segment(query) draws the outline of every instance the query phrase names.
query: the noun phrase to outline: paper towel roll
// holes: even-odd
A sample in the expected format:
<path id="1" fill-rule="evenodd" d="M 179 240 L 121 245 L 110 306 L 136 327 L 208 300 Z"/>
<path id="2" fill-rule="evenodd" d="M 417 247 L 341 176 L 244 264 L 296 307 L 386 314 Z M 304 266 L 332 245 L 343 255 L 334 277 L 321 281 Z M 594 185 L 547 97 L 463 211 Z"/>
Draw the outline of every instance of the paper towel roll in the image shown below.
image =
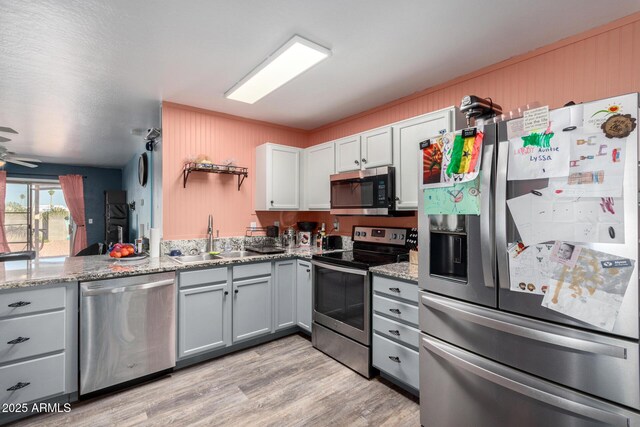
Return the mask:
<path id="1" fill-rule="evenodd" d="M 157 228 L 151 228 L 150 231 L 149 246 L 150 244 L 150 257 L 160 257 L 160 230 Z"/>

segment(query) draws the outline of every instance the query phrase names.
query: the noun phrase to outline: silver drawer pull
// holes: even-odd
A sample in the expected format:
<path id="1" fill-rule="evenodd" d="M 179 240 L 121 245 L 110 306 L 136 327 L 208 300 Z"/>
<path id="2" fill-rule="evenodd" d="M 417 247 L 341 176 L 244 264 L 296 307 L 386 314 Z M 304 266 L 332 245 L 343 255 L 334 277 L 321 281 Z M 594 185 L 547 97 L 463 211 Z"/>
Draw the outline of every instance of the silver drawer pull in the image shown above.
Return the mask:
<path id="1" fill-rule="evenodd" d="M 389 330 L 388 332 L 393 335 L 398 336 L 400 336 L 400 331 L 398 330 Z"/>
<path id="2" fill-rule="evenodd" d="M 19 301 L 14 303 L 8 304 L 8 307 L 13 308 L 22 307 L 31 304 L 31 302 L 21 301 Z"/>
<path id="3" fill-rule="evenodd" d="M 391 361 L 392 359 L 392 361 L 397 363 L 401 363 L 400 358 L 396 356 L 388 356 Z"/>
<path id="4" fill-rule="evenodd" d="M 29 340 L 31 338 L 27 337 L 19 337 L 17 338 L 7 342 L 7 344 L 12 345 L 22 343 Z"/>
<path id="5" fill-rule="evenodd" d="M 28 382 L 18 382 L 17 384 L 13 386 L 6 389 L 6 391 L 15 391 L 21 389 L 31 384 Z"/>
<path id="6" fill-rule="evenodd" d="M 389 288 L 389 291 L 396 293 L 400 293 L 402 291 L 399 288 L 395 287 L 391 288 Z"/>
<path id="7" fill-rule="evenodd" d="M 389 311 L 395 314 L 399 314 L 397 315 L 401 314 L 401 311 L 399 309 L 393 308 L 394 309 L 389 309 Z"/>

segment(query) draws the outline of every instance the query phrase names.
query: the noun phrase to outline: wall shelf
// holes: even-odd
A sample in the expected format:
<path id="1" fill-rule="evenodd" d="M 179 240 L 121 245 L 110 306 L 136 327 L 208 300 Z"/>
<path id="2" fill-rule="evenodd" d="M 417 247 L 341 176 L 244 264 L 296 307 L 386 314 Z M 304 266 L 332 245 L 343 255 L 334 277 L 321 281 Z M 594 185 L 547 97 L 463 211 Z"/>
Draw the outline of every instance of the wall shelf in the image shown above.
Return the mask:
<path id="1" fill-rule="evenodd" d="M 238 191 L 239 191 L 243 182 L 248 176 L 248 168 L 228 165 L 220 165 L 204 163 L 198 163 L 190 162 L 184 164 L 183 171 L 183 188 L 186 188 L 186 184 L 189 176 L 192 172 L 205 173 L 225 174 L 230 175 L 236 175 L 238 178 Z"/>

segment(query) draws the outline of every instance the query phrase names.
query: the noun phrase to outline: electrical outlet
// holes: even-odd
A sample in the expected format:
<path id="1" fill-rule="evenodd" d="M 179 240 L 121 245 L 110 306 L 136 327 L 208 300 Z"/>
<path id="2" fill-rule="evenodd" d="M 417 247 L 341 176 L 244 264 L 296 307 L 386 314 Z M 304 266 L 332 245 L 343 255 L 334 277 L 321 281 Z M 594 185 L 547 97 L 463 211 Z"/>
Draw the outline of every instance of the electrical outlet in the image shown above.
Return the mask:
<path id="1" fill-rule="evenodd" d="M 91 218 L 88 219 L 88 224 L 93 224 L 93 219 Z"/>
<path id="2" fill-rule="evenodd" d="M 256 222 L 250 222 L 250 228 L 255 229 L 257 227 Z"/>
<path id="3" fill-rule="evenodd" d="M 333 227 L 335 231 L 339 231 L 339 221 L 336 219 L 333 224 Z"/>

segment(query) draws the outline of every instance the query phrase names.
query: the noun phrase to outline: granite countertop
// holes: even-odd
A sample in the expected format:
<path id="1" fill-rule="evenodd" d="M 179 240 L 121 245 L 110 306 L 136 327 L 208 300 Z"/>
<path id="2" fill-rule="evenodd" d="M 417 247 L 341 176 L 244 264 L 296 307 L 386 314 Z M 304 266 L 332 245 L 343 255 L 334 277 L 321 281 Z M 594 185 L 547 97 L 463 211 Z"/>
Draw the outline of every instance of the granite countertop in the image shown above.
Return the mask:
<path id="1" fill-rule="evenodd" d="M 66 282 L 96 280 L 132 275 L 144 274 L 191 269 L 201 267 L 208 267 L 291 258 L 311 259 L 313 254 L 322 253 L 319 249 L 306 247 L 289 250 L 281 254 L 254 254 L 241 257 L 228 258 L 222 257 L 217 259 L 187 264 L 182 264 L 175 261 L 171 257 L 148 258 L 138 261 L 117 261 L 105 255 L 79 257 L 55 258 L 26 261 L 0 262 L 0 290 L 4 289 L 21 288 Z"/>
<path id="2" fill-rule="evenodd" d="M 408 262 L 401 262 L 399 263 L 389 264 L 373 267 L 369 270 L 374 274 L 415 282 L 418 282 L 418 265 L 412 265 Z"/>

